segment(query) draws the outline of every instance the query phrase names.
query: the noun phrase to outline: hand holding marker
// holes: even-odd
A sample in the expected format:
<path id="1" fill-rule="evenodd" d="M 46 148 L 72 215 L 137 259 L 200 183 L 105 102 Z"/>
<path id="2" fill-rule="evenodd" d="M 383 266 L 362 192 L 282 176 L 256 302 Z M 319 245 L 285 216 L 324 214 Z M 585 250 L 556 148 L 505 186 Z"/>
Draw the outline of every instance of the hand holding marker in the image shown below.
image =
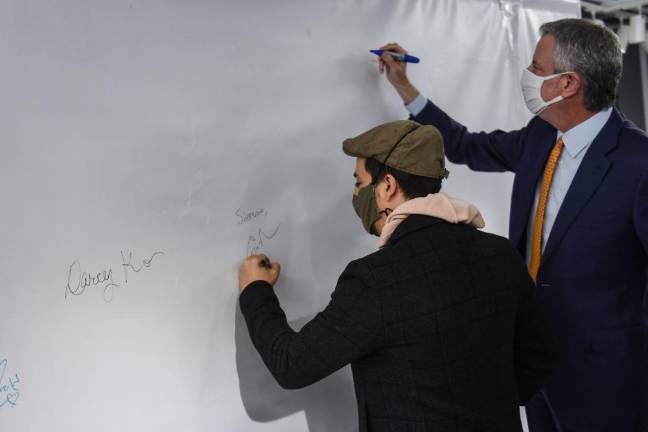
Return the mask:
<path id="1" fill-rule="evenodd" d="M 378 50 L 370 50 L 370 52 L 380 56 L 385 52 L 389 54 L 395 60 L 400 62 L 415 63 L 419 63 L 420 59 L 416 57 L 407 54 L 403 54 L 390 51 Z"/>
<path id="2" fill-rule="evenodd" d="M 261 267 L 267 268 L 268 269 L 272 269 L 272 265 L 270 260 L 267 256 L 263 256 L 263 257 L 259 263 Z"/>

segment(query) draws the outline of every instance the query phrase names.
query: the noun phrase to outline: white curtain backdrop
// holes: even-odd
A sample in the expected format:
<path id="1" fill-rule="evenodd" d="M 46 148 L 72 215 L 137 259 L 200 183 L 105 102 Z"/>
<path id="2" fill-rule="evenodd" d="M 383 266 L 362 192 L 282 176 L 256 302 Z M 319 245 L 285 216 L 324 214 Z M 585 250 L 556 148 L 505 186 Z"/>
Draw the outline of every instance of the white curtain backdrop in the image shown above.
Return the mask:
<path id="1" fill-rule="evenodd" d="M 580 13 L 576 1 L 413 0 L 409 1 L 148 1 L 6 0 L 0 6 L 0 95 L 0 195 L 2 203 L 0 222 L 0 431 L 102 432 L 251 431 L 299 432 L 352 431 L 357 429 L 355 401 L 348 367 L 308 389 L 284 392 L 272 380 L 252 347 L 237 308 L 236 266 L 248 252 L 262 251 L 284 264 L 277 292 L 291 322 L 297 329 L 325 305 L 346 262 L 376 250 L 376 239 L 365 234 L 351 206 L 353 160 L 341 154 L 341 141 L 382 122 L 407 117 L 401 102 L 377 69 L 377 61 L 368 50 L 396 40 L 422 59 L 408 70 L 420 90 L 472 129 L 519 128 L 529 119 L 519 88 L 520 71 L 529 63 L 540 22 Z M 488 230 L 506 235 L 511 176 L 473 173 L 453 165 L 445 191 L 475 203 L 485 214 Z"/>

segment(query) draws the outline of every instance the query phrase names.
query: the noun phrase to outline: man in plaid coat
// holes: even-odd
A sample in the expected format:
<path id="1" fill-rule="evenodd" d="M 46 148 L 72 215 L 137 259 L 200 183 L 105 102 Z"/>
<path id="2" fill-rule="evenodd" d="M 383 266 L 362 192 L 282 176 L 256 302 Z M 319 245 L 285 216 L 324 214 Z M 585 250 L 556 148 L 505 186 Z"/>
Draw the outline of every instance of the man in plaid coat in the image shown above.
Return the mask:
<path id="1" fill-rule="evenodd" d="M 549 375 L 555 362 L 554 345 L 548 334 L 532 282 L 520 255 L 506 239 L 477 230 L 485 225 L 479 211 L 471 204 L 440 194 L 441 181 L 446 175 L 442 136 L 436 128 L 411 121 L 399 121 L 382 125 L 344 142 L 343 151 L 356 159 L 353 205 L 367 232 L 380 236 L 380 250 L 350 263 L 341 275 L 327 307 L 297 333 L 290 328 L 273 289 L 280 272 L 280 265 L 261 255 L 250 256 L 241 264 L 239 276 L 240 304 L 253 343 L 278 383 L 288 389 L 301 388 L 317 381 L 351 363 L 358 405 L 359 431 L 369 431 L 517 431 L 522 430 L 518 406 L 531 398 Z"/>

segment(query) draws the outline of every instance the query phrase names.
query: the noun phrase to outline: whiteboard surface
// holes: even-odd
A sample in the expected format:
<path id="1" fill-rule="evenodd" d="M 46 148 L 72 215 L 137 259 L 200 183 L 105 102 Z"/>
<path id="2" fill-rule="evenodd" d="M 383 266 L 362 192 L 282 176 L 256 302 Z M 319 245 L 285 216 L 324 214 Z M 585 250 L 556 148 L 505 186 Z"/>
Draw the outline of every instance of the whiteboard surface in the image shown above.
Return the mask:
<path id="1" fill-rule="evenodd" d="M 298 329 L 326 304 L 338 276 L 349 261 L 374 251 L 378 240 L 365 234 L 351 206 L 353 160 L 341 153 L 341 141 L 383 122 L 407 116 L 395 92 L 377 72 L 377 62 L 367 50 L 396 40 L 423 60 L 408 70 L 422 92 L 472 129 L 519 128 L 529 119 L 518 86 L 520 72 L 530 61 L 538 23 L 578 12 L 577 1 L 302 1 L 298 2 L 150 1 L 4 1 L 0 7 L 1 92 L 0 117 L 1 276 L 0 349 L 0 431 L 356 431 L 356 407 L 348 367 L 307 389 L 286 392 L 273 381 L 252 347 L 237 306 L 236 266 L 247 253 L 260 251 L 283 263 L 283 272 L 276 290 L 292 325 Z M 511 176 L 472 173 L 462 167 L 450 166 L 451 176 L 444 186 L 446 193 L 473 202 L 483 211 L 489 231 L 506 234 Z"/>

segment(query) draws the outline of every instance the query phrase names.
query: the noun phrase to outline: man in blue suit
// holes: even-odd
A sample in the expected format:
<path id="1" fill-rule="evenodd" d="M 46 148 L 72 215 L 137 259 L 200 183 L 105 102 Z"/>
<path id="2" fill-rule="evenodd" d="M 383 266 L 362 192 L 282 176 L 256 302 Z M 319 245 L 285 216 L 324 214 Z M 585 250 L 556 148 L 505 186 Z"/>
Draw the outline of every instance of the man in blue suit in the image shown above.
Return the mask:
<path id="1" fill-rule="evenodd" d="M 522 129 L 510 132 L 472 133 L 420 94 L 407 78 L 405 66 L 386 54 L 381 57 L 380 67 L 404 101 L 414 120 L 435 126 L 443 133 L 447 159 L 478 171 L 515 172 L 511 203 L 509 238 L 525 258 L 531 275 L 535 279 L 553 329 L 561 341 L 562 360 L 552 377 L 526 407 L 530 432 L 648 431 L 648 366 L 646 304 L 648 257 L 648 136 L 613 107 L 622 70 L 622 54 L 617 37 L 608 28 L 580 19 L 565 19 L 542 25 L 532 64 L 523 73 L 521 84 L 526 104 L 536 116 Z M 382 49 L 402 53 L 406 51 L 396 44 L 388 44 Z"/>

